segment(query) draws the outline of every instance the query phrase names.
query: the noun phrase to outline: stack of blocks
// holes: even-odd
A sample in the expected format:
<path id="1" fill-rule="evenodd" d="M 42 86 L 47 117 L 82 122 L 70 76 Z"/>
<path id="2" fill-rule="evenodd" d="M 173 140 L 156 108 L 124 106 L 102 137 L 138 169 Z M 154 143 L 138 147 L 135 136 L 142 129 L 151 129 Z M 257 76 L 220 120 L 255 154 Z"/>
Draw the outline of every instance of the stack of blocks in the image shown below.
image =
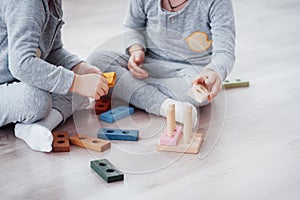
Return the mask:
<path id="1" fill-rule="evenodd" d="M 182 132 L 182 127 L 178 126 L 175 126 L 175 106 L 174 104 L 169 106 L 169 108 L 167 118 L 167 128 L 164 132 L 160 140 L 160 142 L 157 146 L 157 150 L 160 151 L 165 151 L 178 152 L 185 153 L 196 154 L 199 152 L 202 141 L 202 134 L 200 133 L 192 133 L 192 107 L 188 105 L 185 111 L 184 126 L 183 135 Z"/>

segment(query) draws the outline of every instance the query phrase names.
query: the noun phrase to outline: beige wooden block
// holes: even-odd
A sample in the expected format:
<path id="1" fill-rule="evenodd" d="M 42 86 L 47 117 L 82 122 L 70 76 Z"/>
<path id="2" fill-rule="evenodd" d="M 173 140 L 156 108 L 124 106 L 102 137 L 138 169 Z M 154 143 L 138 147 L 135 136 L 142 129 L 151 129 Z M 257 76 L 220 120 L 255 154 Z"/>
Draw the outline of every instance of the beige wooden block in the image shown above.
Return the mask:
<path id="1" fill-rule="evenodd" d="M 203 134 L 199 133 L 193 133 L 191 137 L 190 142 L 189 144 L 184 143 L 182 135 L 180 138 L 177 145 L 175 146 L 159 145 L 158 143 L 157 147 L 157 150 L 160 151 L 178 152 L 181 153 L 195 154 L 199 153 L 201 144 L 202 144 L 202 140 Z"/>
<path id="2" fill-rule="evenodd" d="M 169 104 L 169 109 L 167 113 L 167 136 L 169 137 L 173 137 L 173 133 L 176 129 L 175 114 L 175 104 L 171 104 L 170 106 Z"/>
<path id="3" fill-rule="evenodd" d="M 199 84 L 197 85 L 195 85 L 191 88 L 190 89 L 187 93 L 187 95 L 188 95 L 200 103 L 204 102 L 206 100 L 210 100 L 210 94 L 206 86 Z"/>
<path id="4" fill-rule="evenodd" d="M 107 140 L 104 140 L 96 138 L 91 137 L 86 135 L 81 134 L 77 134 L 72 136 L 69 138 L 71 144 L 85 148 L 101 152 L 106 150 L 110 148 L 111 146 L 111 142 Z"/>
<path id="5" fill-rule="evenodd" d="M 190 140 L 192 132 L 192 106 L 187 106 L 185 110 L 184 125 L 183 135 L 184 143 L 189 144 L 190 142 Z"/>

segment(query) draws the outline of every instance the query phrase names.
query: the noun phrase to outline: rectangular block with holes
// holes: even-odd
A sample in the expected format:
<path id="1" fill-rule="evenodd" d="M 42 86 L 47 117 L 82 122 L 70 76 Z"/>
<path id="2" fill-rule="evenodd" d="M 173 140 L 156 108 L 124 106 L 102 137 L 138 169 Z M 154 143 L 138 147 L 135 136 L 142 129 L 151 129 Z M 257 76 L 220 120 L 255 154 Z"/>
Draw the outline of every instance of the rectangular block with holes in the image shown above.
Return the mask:
<path id="1" fill-rule="evenodd" d="M 132 141 L 136 141 L 138 140 L 139 132 L 138 130 L 127 130 L 115 129 L 101 128 L 98 133 L 97 136 L 97 137 L 101 139 L 118 140 Z"/>
<path id="2" fill-rule="evenodd" d="M 114 72 L 106 72 L 108 73 L 103 73 L 103 76 L 107 79 L 108 83 L 109 88 L 110 87 L 114 87 L 116 79 L 116 73 Z"/>
<path id="3" fill-rule="evenodd" d="M 111 142 L 106 140 L 102 140 L 97 138 L 95 138 L 85 135 L 81 134 L 77 134 L 70 137 L 70 143 L 75 145 L 78 146 L 89 149 L 97 151 L 102 152 L 110 148 L 111 146 Z"/>
<path id="4" fill-rule="evenodd" d="M 187 92 L 187 96 L 188 95 L 200 103 L 205 102 L 203 101 L 209 100 L 210 96 L 210 94 L 208 90 L 206 85 L 202 85 L 198 84 L 200 85 L 195 85 Z"/>
<path id="5" fill-rule="evenodd" d="M 249 87 L 250 83 L 251 82 L 239 79 L 234 79 L 236 80 L 227 80 L 223 81 L 223 87 L 226 89 L 230 88 L 245 87 Z"/>
<path id="6" fill-rule="evenodd" d="M 134 113 L 134 108 L 132 107 L 125 106 L 122 106 L 115 108 L 106 112 L 101 114 L 100 116 L 100 120 L 111 123 L 115 121 L 119 120 L 128 116 Z"/>
<path id="7" fill-rule="evenodd" d="M 176 126 L 176 130 L 173 131 L 173 136 L 171 137 L 170 138 L 167 134 L 167 130 L 164 130 L 163 134 L 160 139 L 160 145 L 176 146 L 178 142 L 179 138 L 182 134 L 182 126 Z"/>
<path id="8" fill-rule="evenodd" d="M 101 115 L 100 114 L 105 112 L 111 109 L 111 98 L 105 97 L 101 97 L 101 99 L 95 102 L 95 111 L 97 115 Z"/>
<path id="9" fill-rule="evenodd" d="M 70 146 L 69 141 L 68 132 L 53 132 L 52 135 L 53 135 L 53 139 L 52 150 L 54 152 L 69 152 L 70 150 Z"/>
<path id="10" fill-rule="evenodd" d="M 90 162 L 90 165 L 93 170 L 108 183 L 124 180 L 124 174 L 120 171 L 114 166 L 106 159 L 102 159 L 100 160 L 95 160 Z"/>

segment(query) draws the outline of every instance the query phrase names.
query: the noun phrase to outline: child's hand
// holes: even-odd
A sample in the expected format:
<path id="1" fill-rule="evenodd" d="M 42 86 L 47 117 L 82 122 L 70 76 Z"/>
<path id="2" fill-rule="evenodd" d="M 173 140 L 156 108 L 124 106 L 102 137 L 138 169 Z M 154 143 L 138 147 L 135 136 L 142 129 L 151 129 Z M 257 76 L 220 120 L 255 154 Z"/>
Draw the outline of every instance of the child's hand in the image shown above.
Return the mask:
<path id="1" fill-rule="evenodd" d="M 101 96 L 103 96 L 107 94 L 109 89 L 108 85 L 106 78 L 101 75 L 97 74 L 87 74 L 83 75 L 75 75 L 74 78 L 73 83 L 69 91 L 77 93 L 81 95 L 99 100 Z"/>
<path id="2" fill-rule="evenodd" d="M 139 79 L 143 79 L 148 77 L 148 73 L 143 69 L 142 70 L 142 66 L 144 63 L 145 54 L 142 47 L 134 45 L 129 50 L 131 56 L 130 57 L 128 63 L 128 68 L 134 78 Z"/>
<path id="3" fill-rule="evenodd" d="M 214 71 L 209 69 L 206 69 L 193 80 L 192 84 L 195 85 L 199 84 L 204 83 L 206 84 L 210 92 L 210 98 L 212 99 L 218 95 L 218 94 L 222 89 L 222 81 L 221 77 L 218 73 Z"/>
<path id="4" fill-rule="evenodd" d="M 102 71 L 98 68 L 96 66 L 90 65 L 91 64 L 84 62 L 82 62 L 78 64 L 74 67 L 73 67 L 72 71 L 76 74 L 80 75 L 87 74 L 97 74 L 102 75 Z"/>

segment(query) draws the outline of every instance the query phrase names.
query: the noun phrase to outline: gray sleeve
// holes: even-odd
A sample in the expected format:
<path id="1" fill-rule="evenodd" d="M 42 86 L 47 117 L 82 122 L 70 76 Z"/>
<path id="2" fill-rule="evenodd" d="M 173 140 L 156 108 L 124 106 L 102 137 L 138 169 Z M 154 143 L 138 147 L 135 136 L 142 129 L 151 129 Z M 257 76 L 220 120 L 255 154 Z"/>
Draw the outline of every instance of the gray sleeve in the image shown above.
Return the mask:
<path id="1" fill-rule="evenodd" d="M 141 45 L 146 51 L 146 41 L 144 31 L 145 31 L 146 21 L 147 20 L 146 15 L 144 9 L 144 0 L 129 0 L 129 3 L 127 11 L 127 16 L 126 14 L 124 25 L 126 33 L 125 34 L 125 43 L 126 53 L 128 53 L 128 49 L 133 45 L 137 44 Z"/>
<path id="2" fill-rule="evenodd" d="M 28 1 L 14 1 L 8 5 L 5 16 L 5 20 L 7 25 L 8 41 L 9 69 L 11 73 L 15 78 L 32 86 L 51 92 L 63 94 L 67 93 L 72 84 L 74 76 L 73 72 L 63 67 L 50 64 L 36 57 L 36 51 L 38 47 L 40 37 L 46 17 L 43 1 L 39 0 L 32 0 Z"/>
<path id="3" fill-rule="evenodd" d="M 59 31 L 56 38 L 54 42 L 54 45 L 50 53 L 46 59 L 46 61 L 57 66 L 63 66 L 63 67 L 68 69 L 71 70 L 74 66 L 83 61 L 82 59 L 64 49 L 63 46 L 61 38 L 61 31 Z"/>
<path id="4" fill-rule="evenodd" d="M 235 25 L 233 9 L 231 0 L 214 0 L 209 12 L 210 23 L 212 35 L 212 42 L 213 40 L 212 49 L 212 61 L 204 68 L 209 68 L 219 73 L 224 80 L 231 71 L 234 65 L 235 59 Z"/>

